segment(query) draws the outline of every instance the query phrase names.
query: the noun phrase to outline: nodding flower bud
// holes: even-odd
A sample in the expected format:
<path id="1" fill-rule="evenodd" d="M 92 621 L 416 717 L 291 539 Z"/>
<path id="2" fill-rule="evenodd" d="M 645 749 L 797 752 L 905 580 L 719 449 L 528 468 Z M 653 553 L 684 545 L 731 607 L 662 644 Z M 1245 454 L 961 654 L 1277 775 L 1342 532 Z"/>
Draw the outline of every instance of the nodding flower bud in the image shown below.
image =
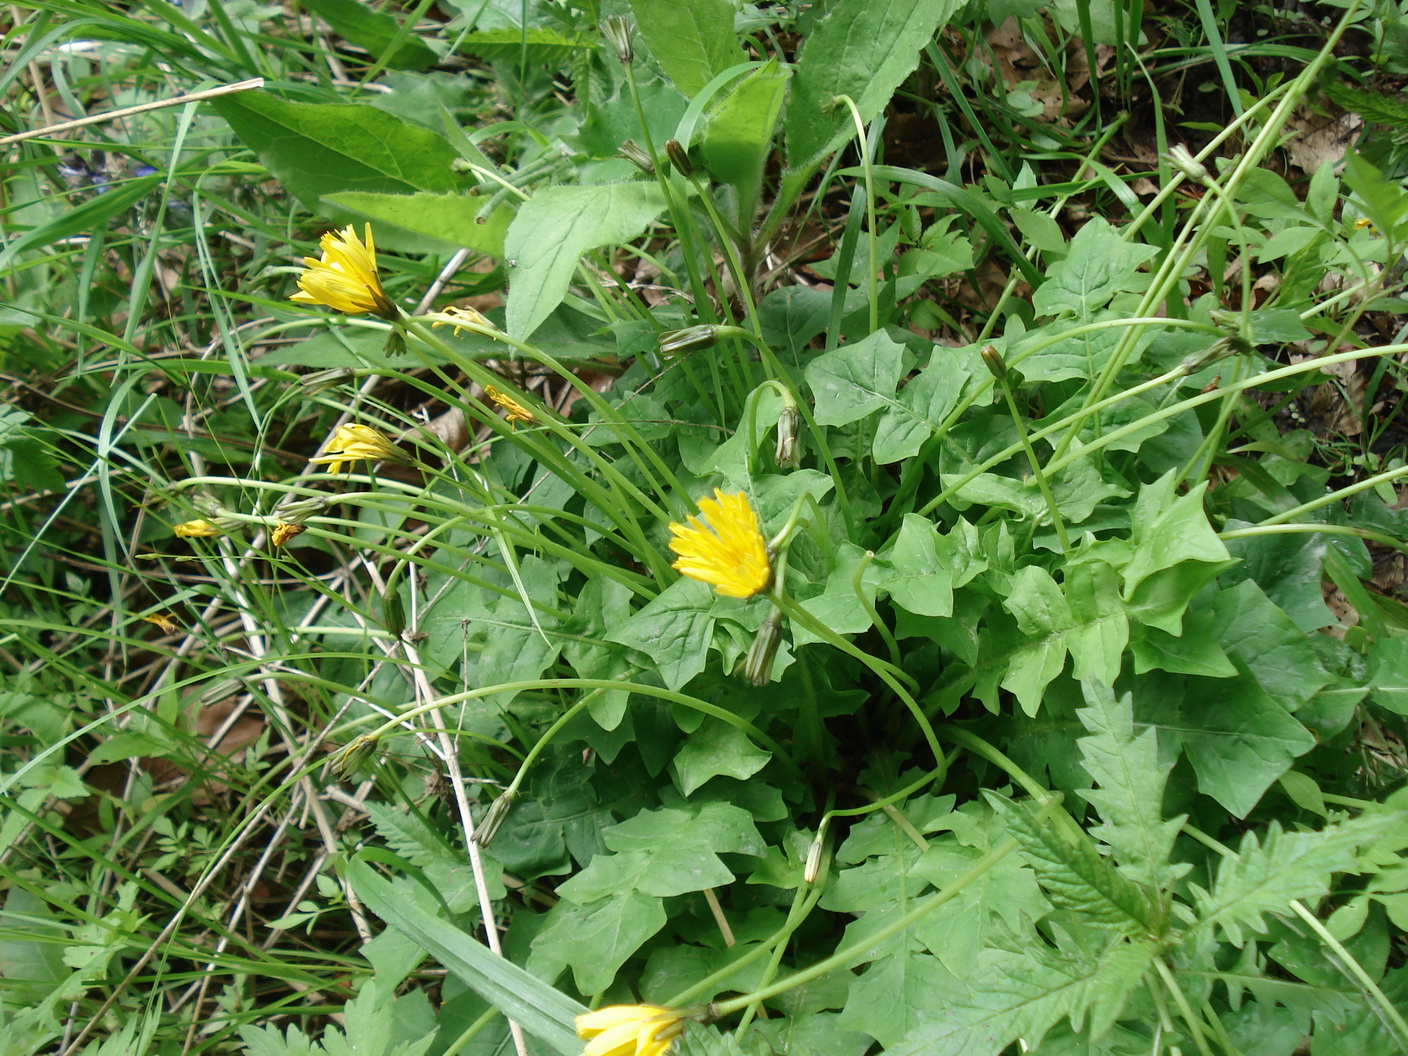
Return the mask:
<path id="1" fill-rule="evenodd" d="M 685 352 L 712 348 L 719 338 L 718 327 L 710 324 L 703 324 L 676 330 L 662 332 L 658 338 L 658 347 L 662 356 L 669 358 Z"/>
<path id="2" fill-rule="evenodd" d="M 332 756 L 331 767 L 340 778 L 349 778 L 356 774 L 373 754 L 377 744 L 377 738 L 369 734 L 364 734 L 356 738 Z"/>
<path id="3" fill-rule="evenodd" d="M 653 176 L 655 172 L 654 160 L 642 147 L 633 140 L 628 139 L 621 144 L 618 155 L 629 161 L 646 174 Z"/>
<path id="4" fill-rule="evenodd" d="M 629 19 L 619 16 L 611 16 L 602 21 L 602 31 L 607 41 L 612 47 L 619 62 L 624 66 L 630 66 L 633 61 L 632 23 Z"/>
<path id="5" fill-rule="evenodd" d="M 989 344 L 982 347 L 980 354 L 983 361 L 990 373 L 999 381 L 1006 380 L 1008 373 L 1006 365 L 1000 352 L 995 346 Z"/>
<path id="6" fill-rule="evenodd" d="M 671 138 L 665 143 L 665 152 L 672 166 L 684 177 L 691 179 L 694 175 L 694 168 L 683 145 L 676 139 Z"/>
<path id="7" fill-rule="evenodd" d="M 299 377 L 299 385 L 305 395 L 312 395 L 334 387 L 357 377 L 359 372 L 351 367 L 340 367 L 322 370 Z"/>
<path id="8" fill-rule="evenodd" d="M 1170 149 L 1166 156 L 1167 160 L 1186 177 L 1202 185 L 1206 185 L 1212 182 L 1210 174 L 1206 167 L 1200 162 L 1196 160 L 1186 146 L 1179 144 Z"/>
<path id="9" fill-rule="evenodd" d="M 781 639 L 782 612 L 774 607 L 757 632 L 744 661 L 743 674 L 746 681 L 758 688 L 771 682 L 773 662 Z"/>
<path id="10" fill-rule="evenodd" d="M 821 830 L 809 845 L 803 872 L 803 882 L 809 885 L 815 884 L 818 878 L 824 846 L 824 830 Z"/>
<path id="11" fill-rule="evenodd" d="M 388 632 L 395 638 L 399 638 L 406 627 L 404 604 L 399 591 L 394 588 L 383 593 L 381 599 L 383 622 Z"/>
<path id="12" fill-rule="evenodd" d="M 1230 335 L 1216 341 L 1206 350 L 1186 357 L 1179 366 L 1180 374 L 1189 375 L 1198 373 L 1222 359 L 1233 355 L 1247 353 L 1253 351 L 1253 346 L 1239 335 Z"/>
<path id="13" fill-rule="evenodd" d="M 481 846 L 488 846 L 501 826 L 516 798 L 516 793 L 511 790 L 507 790 L 494 800 L 485 816 L 474 833 L 474 840 Z"/>
<path id="14" fill-rule="evenodd" d="M 275 507 L 273 512 L 278 522 L 288 524 L 303 524 L 309 517 L 322 512 L 331 504 L 327 496 L 300 497 L 294 494 L 288 494 Z"/>
<path id="15" fill-rule="evenodd" d="M 801 417 L 796 405 L 790 403 L 784 406 L 778 417 L 776 438 L 775 463 L 779 468 L 794 469 L 800 465 L 801 453 L 798 441 L 798 433 Z"/>

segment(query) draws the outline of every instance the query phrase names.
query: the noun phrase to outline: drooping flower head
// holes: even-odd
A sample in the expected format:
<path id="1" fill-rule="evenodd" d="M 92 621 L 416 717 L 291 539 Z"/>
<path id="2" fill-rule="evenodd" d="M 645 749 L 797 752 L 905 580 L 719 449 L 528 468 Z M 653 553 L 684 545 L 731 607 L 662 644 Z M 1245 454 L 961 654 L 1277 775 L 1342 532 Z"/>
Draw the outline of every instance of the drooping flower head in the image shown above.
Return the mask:
<path id="1" fill-rule="evenodd" d="M 304 524 L 278 522 L 270 534 L 271 544 L 275 547 L 283 547 L 293 538 L 307 530 Z"/>
<path id="2" fill-rule="evenodd" d="M 224 534 L 224 529 L 207 519 L 201 518 L 175 525 L 172 529 L 175 535 L 181 538 L 208 538 L 217 537 Z"/>
<path id="3" fill-rule="evenodd" d="M 771 569 L 766 545 L 760 530 L 757 516 L 743 492 L 727 494 L 716 488 L 713 499 L 706 497 L 697 502 L 704 519 L 689 515 L 688 526 L 672 522 L 669 527 L 673 537 L 669 548 L 679 556 L 672 566 L 687 577 L 712 585 L 719 595 L 736 598 L 748 598 L 766 589 L 771 579 Z"/>
<path id="4" fill-rule="evenodd" d="M 305 269 L 296 281 L 300 290 L 289 299 L 299 303 L 327 306 L 345 314 L 371 313 L 389 321 L 399 317 L 399 312 L 384 290 L 378 277 L 373 237 L 369 222 L 365 227 L 365 244 L 350 225 L 340 232 L 326 232 L 320 240 L 321 258 L 304 257 Z"/>
<path id="5" fill-rule="evenodd" d="M 588 1040 L 582 1056 L 664 1056 L 682 1030 L 684 1014 L 680 1011 L 660 1006 L 642 1004 L 609 1006 L 578 1016 L 575 1021 L 578 1037 Z"/>
<path id="6" fill-rule="evenodd" d="M 338 427 L 325 444 L 322 453 L 310 459 L 310 463 L 328 466 L 331 473 L 339 473 L 345 464 L 358 460 L 407 462 L 406 454 L 384 434 L 369 426 L 361 424 L 345 424 Z"/>
<path id="7" fill-rule="evenodd" d="M 491 330 L 499 329 L 477 310 L 469 306 L 448 306 L 438 312 L 438 317 L 432 316 L 432 329 L 447 325 L 453 327 L 453 333 L 458 337 L 462 329 L 476 327 Z"/>
<path id="8" fill-rule="evenodd" d="M 536 424 L 538 420 L 537 416 L 509 395 L 501 393 L 492 386 L 485 386 L 485 395 L 498 407 L 505 412 L 506 421 L 512 424 L 520 421 L 529 424 Z"/>

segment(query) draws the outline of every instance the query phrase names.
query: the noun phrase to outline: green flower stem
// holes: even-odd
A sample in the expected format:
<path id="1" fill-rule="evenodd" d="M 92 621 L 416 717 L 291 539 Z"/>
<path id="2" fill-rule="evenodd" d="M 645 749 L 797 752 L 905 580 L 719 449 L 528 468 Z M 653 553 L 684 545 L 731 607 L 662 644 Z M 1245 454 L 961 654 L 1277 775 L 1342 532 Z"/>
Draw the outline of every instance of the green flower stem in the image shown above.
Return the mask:
<path id="1" fill-rule="evenodd" d="M 958 749 L 945 759 L 943 766 L 935 768 L 903 788 L 891 794 L 867 804 L 851 808 L 826 810 L 817 829 L 820 837 L 835 817 L 859 817 L 886 808 L 912 795 L 921 789 L 938 781 L 955 759 Z"/>
<path id="2" fill-rule="evenodd" d="M 1376 1010 L 1397 1033 L 1400 1045 L 1408 1049 L 1408 1022 L 1354 957 L 1298 899 L 1289 901 L 1290 907 L 1340 960 L 1340 967 L 1377 1005 Z M 1239 858 L 1237 852 L 1185 821 L 1182 830 L 1224 858 L 1230 860 Z M 1325 794 L 1324 798 L 1328 802 L 1360 808 L 1378 808 L 1382 805 Z"/>
<path id="3" fill-rule="evenodd" d="M 792 393 L 793 401 L 802 417 L 832 480 L 848 536 L 855 537 L 858 530 L 850 500 L 844 486 L 839 467 L 832 455 L 825 433 L 816 423 L 808 400 L 803 399 L 792 385 L 790 377 L 765 341 L 761 338 L 741 328 L 737 328 L 732 331 L 754 344 L 767 367 L 772 379 Z"/>
<path id="4" fill-rule="evenodd" d="M 1084 416 L 1093 414 L 1188 375 L 1188 371 L 1181 366 L 1074 413 L 1030 434 L 1029 441 L 1038 440 L 1059 431 Z M 1066 337 L 1085 332 L 1089 329 L 1137 325 L 1168 325 L 1220 334 L 1224 333 L 1206 324 L 1152 317 L 1123 320 L 1112 320 L 1075 328 L 1049 340 L 1044 340 L 1014 356 L 1008 365 L 1014 367 L 1030 356 Z M 969 482 L 1022 450 L 1021 444 L 1014 444 L 970 472 L 957 482 L 944 489 L 938 497 L 926 503 L 918 512 L 926 516 Z M 993 381 L 981 384 L 955 406 L 940 427 L 942 432 L 961 418 Z M 912 490 L 926 463 L 921 459 L 913 459 L 905 470 L 899 489 L 901 493 Z"/>
<path id="5" fill-rule="evenodd" d="M 1214 1036 L 1219 1046 L 1227 1056 L 1243 1056 L 1241 1049 L 1235 1044 L 1218 1016 L 1217 1012 L 1209 1001 L 1205 999 L 1200 1003 L 1203 1020 L 1209 1030 Z"/>
<path id="6" fill-rule="evenodd" d="M 791 619 L 823 640 L 858 660 L 886 683 L 905 705 L 918 725 L 938 766 L 944 767 L 944 756 L 932 726 L 920 707 L 901 680 L 912 682 L 910 676 L 904 671 L 870 655 L 823 624 L 804 608 L 797 604 L 779 587 L 775 586 L 770 596 L 776 605 Z"/>
<path id="7" fill-rule="evenodd" d="M 1069 460 L 1116 441 L 1153 423 L 1224 397 L 1233 391 L 1254 389 L 1257 385 L 1299 375 L 1332 363 L 1398 353 L 1408 351 L 1408 345 L 1386 345 L 1381 348 L 1362 349 L 1314 359 L 1245 379 L 1220 389 L 1209 391 L 1157 410 L 1092 442 Z M 1064 428 L 1077 418 L 1093 414 L 1186 375 L 1188 370 L 1176 368 L 1137 386 L 1125 390 L 1033 432 L 1030 439 L 1043 439 Z M 918 512 L 924 518 L 970 483 L 1022 450 L 1022 444 L 1012 444 L 965 474 L 926 503 Z M 1047 462 L 1048 470 L 1060 468 Z"/>
<path id="8" fill-rule="evenodd" d="M 1033 798 L 1044 803 L 1053 797 L 1053 793 L 1042 786 L 1008 757 L 982 738 L 958 726 L 951 725 L 944 727 L 944 738 L 985 759 L 1007 774 Z"/>
<path id="9" fill-rule="evenodd" d="M 1224 541 L 1235 539 L 1282 534 L 1322 534 L 1341 535 L 1369 540 L 1408 553 L 1408 541 L 1388 536 L 1382 533 L 1357 527 L 1311 522 L 1312 523 L 1263 525 L 1222 531 L 1217 535 Z"/>
<path id="10" fill-rule="evenodd" d="M 1294 110 L 1332 58 L 1338 42 L 1354 21 L 1359 4 L 1358 0 L 1352 0 L 1320 50 L 1290 84 L 1223 182 L 1224 197 L 1205 196 L 1186 219 L 1177 240 L 1166 254 L 1141 302 L 1137 314 L 1163 303 L 1175 293 L 1176 286 L 1212 234 L 1218 213 L 1225 211 L 1250 172 L 1259 168 L 1267 154 L 1278 146 L 1281 131 Z M 1118 344 L 1100 376 L 1087 392 L 1084 403 L 1087 407 L 1101 400 L 1125 365 L 1133 349 L 1132 331 L 1129 339 Z M 1057 445 L 1054 458 L 1063 458 L 1080 431 L 1078 426 L 1068 432 Z M 1232 124 L 1245 129 L 1250 116 L 1250 110 Z M 1124 238 L 1133 238 L 1133 229 L 1125 229 Z"/>
<path id="11" fill-rule="evenodd" d="M 1179 473 L 1177 480 L 1183 484 L 1196 483 L 1206 478 L 1218 453 L 1227 445 L 1227 436 L 1230 420 L 1239 403 L 1240 399 L 1226 399 L 1219 408 L 1216 420 L 1207 431 L 1202 441 Z M 1240 357 L 1231 367 L 1231 383 L 1235 384 L 1246 372 Z"/>
<path id="12" fill-rule="evenodd" d="M 1408 1024 L 1398 1009 L 1350 952 L 1300 900 L 1291 900 L 1290 907 L 1334 954 L 1338 958 L 1340 967 L 1364 993 L 1371 996 L 1377 1011 L 1393 1028 L 1399 1044 L 1408 1052 Z"/>
<path id="13" fill-rule="evenodd" d="M 816 767 L 822 758 L 822 747 L 825 731 L 818 700 L 809 670 L 802 663 L 805 689 L 797 698 L 798 715 L 794 737 L 794 744 L 811 766 Z M 799 522 L 802 507 L 809 496 L 804 494 L 795 501 L 787 523 L 767 545 L 767 551 L 772 558 L 773 574 L 768 595 L 770 599 L 784 591 L 792 536 Z"/>
<path id="14" fill-rule="evenodd" d="M 1159 268 L 1155 273 L 1137 311 L 1163 303 L 1170 296 L 1197 253 L 1201 251 L 1211 233 L 1219 213 L 1226 210 L 1226 198 L 1206 194 L 1187 218 L 1181 231 L 1165 254 Z M 1120 342 L 1097 380 L 1087 394 L 1087 403 L 1100 398 L 1127 362 L 1133 346 L 1131 339 Z M 1228 187 L 1237 186 L 1245 177 L 1247 160 L 1254 156 L 1259 160 L 1272 143 L 1262 134 L 1257 136 L 1242 157 L 1238 166 L 1228 178 Z M 1276 112 L 1268 119 L 1268 123 L 1276 121 L 1278 113 L 1282 122 L 1289 113 L 1285 106 L 1287 100 L 1293 93 L 1288 90 L 1283 96 Z M 1069 433 L 1058 446 L 1058 453 L 1064 453 L 1075 438 L 1075 433 Z M 1245 116 L 1233 125 L 1243 125 Z M 1126 239 L 1132 237 L 1132 233 L 1125 232 Z"/>
<path id="15" fill-rule="evenodd" d="M 1201 1056 L 1212 1056 L 1205 1035 L 1205 1027 L 1190 1005 L 1169 968 L 1162 957 L 1156 957 L 1153 961 L 1154 966 L 1176 1006 L 1187 1027 L 1187 1032 L 1194 1042 Z"/>
<path id="16" fill-rule="evenodd" d="M 1337 502 L 1363 491 L 1372 489 L 1381 484 L 1398 480 L 1408 475 L 1408 465 L 1381 473 L 1266 519 L 1258 523 L 1257 527 L 1266 527 L 1278 525 Z M 1327 360 L 1316 360 L 1310 362 L 1323 364 Z"/>
<path id="17" fill-rule="evenodd" d="M 447 1047 L 442 1056 L 457 1056 L 484 1029 L 500 1015 L 499 1010 L 492 1006 L 488 1008 Z"/>
<path id="18" fill-rule="evenodd" d="M 851 585 L 854 593 L 869 617 L 873 626 L 885 641 L 890 657 L 891 664 L 897 669 L 901 669 L 901 656 L 897 642 L 889 629 L 881 619 L 872 601 L 865 595 L 862 582 L 865 571 L 876 556 L 873 551 L 866 551 L 859 561 L 852 576 Z"/>
<path id="19" fill-rule="evenodd" d="M 1250 377 L 1156 410 L 1138 420 L 1096 438 L 1077 452 L 1053 458 L 1047 462 L 1047 472 L 1055 472 L 1072 462 L 1153 424 L 1199 406 L 1245 391 L 1339 363 L 1400 353 L 1408 350 L 1408 345 L 1390 345 L 1349 351 L 1303 362 Z M 1054 432 L 1060 422 L 1031 434 L 1034 440 Z M 1007 457 L 1021 448 L 1013 445 Z"/>
<path id="20" fill-rule="evenodd" d="M 1005 773 L 1030 796 L 1043 804 L 1043 812 L 1050 805 L 1053 819 L 1076 844 L 1088 843 L 1088 835 L 1065 809 L 1056 810 L 1062 796 L 1045 788 L 1006 755 L 982 738 L 961 727 L 951 724 L 942 728 L 944 737 L 952 742 L 986 760 Z"/>
<path id="21" fill-rule="evenodd" d="M 1031 443 L 1025 423 L 1018 409 L 1005 365 L 996 379 L 1015 425 L 1024 451 L 1047 506 L 1063 554 L 1070 551 L 1070 542 L 1064 521 L 1038 457 Z"/>
<path id="22" fill-rule="evenodd" d="M 647 496 L 561 423 L 543 413 L 541 430 L 517 430 L 497 414 L 489 411 L 478 403 L 461 399 L 455 395 L 457 384 L 434 364 L 429 367 L 443 385 L 432 388 L 401 372 L 387 372 L 387 376 L 394 377 L 429 392 L 459 409 L 469 419 L 485 425 L 506 441 L 518 447 L 605 512 L 631 541 L 626 551 L 639 553 L 660 581 L 666 578 L 665 565 L 631 513 L 630 496 L 655 517 L 664 517 L 664 512 Z M 605 486 L 544 441 L 540 433 L 544 431 L 563 437 L 568 445 L 581 452 L 601 473 Z M 502 385 L 502 380 L 475 363 L 446 351 L 446 355 L 481 385 Z"/>
<path id="23" fill-rule="evenodd" d="M 743 418 L 748 444 L 745 461 L 745 465 L 750 476 L 753 474 L 754 463 L 759 446 L 759 433 L 757 419 L 759 401 L 764 390 L 771 390 L 787 405 L 795 407 L 797 403 L 796 396 L 787 384 L 774 378 L 768 378 L 750 392 L 745 402 Z"/>
<path id="24" fill-rule="evenodd" d="M 819 901 L 822 893 L 821 885 L 805 885 L 797 891 L 781 936 L 770 937 L 771 954 L 759 980 L 759 986 L 768 986 L 776 977 L 786 950 L 786 941 Z M 745 1009 L 733 1033 L 736 1038 L 742 1038 L 761 1006 L 761 1001 L 756 1001 Z M 805 910 L 799 914 L 794 911 L 800 904 Z"/>
<path id="25" fill-rule="evenodd" d="M 500 693 L 514 693 L 545 690 L 619 690 L 676 703 L 729 724 L 747 735 L 781 762 L 795 778 L 805 781 L 805 774 L 786 751 L 764 732 L 728 710 L 692 696 L 656 686 L 622 680 L 577 678 L 550 678 L 525 680 L 495 684 L 444 696 L 432 703 L 418 706 L 399 713 L 366 736 L 377 738 L 403 725 L 406 721 L 436 708 L 442 708 Z M 367 719 L 358 719 L 339 727 L 335 732 L 342 733 L 366 724 Z"/>
<path id="26" fill-rule="evenodd" d="M 580 713 L 589 706 L 590 702 L 602 693 L 602 690 L 591 690 L 562 714 L 539 738 L 521 762 L 515 775 L 500 796 L 516 796 L 531 766 L 551 742 L 558 732 Z"/>
<path id="27" fill-rule="evenodd" d="M 763 338 L 754 298 L 752 277 L 745 272 L 730 227 L 718 211 L 712 196 L 697 176 L 689 176 L 690 180 L 715 229 L 716 241 L 723 252 L 726 265 L 745 308 L 748 325 L 759 341 Z"/>
<path id="28" fill-rule="evenodd" d="M 744 968 L 770 953 L 777 960 L 791 936 L 806 919 L 824 894 L 821 886 L 800 884 L 795 891 L 793 901 L 784 924 L 770 936 L 735 960 L 717 970 L 664 1003 L 668 1007 L 683 1007 L 698 995 L 707 991 Z"/>
<path id="29" fill-rule="evenodd" d="M 399 513 L 404 511 L 383 502 L 385 491 L 399 491 L 414 501 L 418 509 L 441 512 L 452 519 L 430 531 L 432 536 L 463 519 L 489 518 L 497 511 L 551 514 L 545 524 L 561 518 L 602 533 L 622 550 L 630 550 L 625 541 L 611 534 L 605 527 L 564 511 L 512 503 L 495 506 L 487 504 L 479 509 L 467 506 L 448 496 L 439 495 L 420 486 L 389 479 L 377 479 L 378 492 L 356 492 L 334 496 L 335 501 L 364 508 Z M 627 586 L 636 594 L 654 597 L 654 581 L 584 552 L 576 541 L 564 535 L 565 543 L 553 542 L 510 519 L 495 522 L 501 530 L 512 532 L 527 546 L 543 550 L 570 563 L 583 572 L 604 574 Z M 238 478 L 206 476 L 189 478 L 174 484 L 167 490 L 177 491 L 186 486 L 216 484 L 288 494 L 328 497 L 327 493 L 303 486 Z M 316 530 L 316 526 L 333 524 L 354 529 L 365 526 L 357 522 L 325 516 L 310 516 L 304 523 L 325 537 L 339 539 L 344 537 Z M 276 514 L 250 515 L 227 511 L 230 520 L 266 527 L 273 527 L 280 520 Z M 390 557 L 406 556 L 411 551 L 358 540 L 358 545 Z M 425 545 L 426 537 L 421 536 L 412 551 Z M 355 480 L 358 474 L 348 474 L 335 479 Z M 427 472 L 441 474 L 439 470 L 422 465 Z M 459 479 L 446 478 L 459 485 Z M 556 612 L 544 605 L 544 611 Z"/>
<path id="30" fill-rule="evenodd" d="M 614 426 L 617 438 L 630 453 L 633 460 L 647 479 L 653 481 L 652 469 L 662 477 L 663 485 L 679 491 L 682 487 L 673 472 L 651 445 L 644 441 L 629 422 L 593 388 L 548 353 L 529 343 L 517 340 L 495 328 L 461 321 L 456 324 L 462 328 L 507 345 L 528 359 L 541 364 L 570 384 L 595 411 Z M 502 379 L 474 359 L 458 354 L 446 343 L 415 320 L 405 320 L 403 328 L 424 344 L 437 350 L 482 387 L 503 385 Z M 639 489 L 629 484 L 597 452 L 553 416 L 545 414 L 540 419 L 551 432 L 586 455 L 606 476 L 618 478 L 646 508 L 663 517 L 664 513 Z"/>
<path id="31" fill-rule="evenodd" d="M 836 969 L 845 967 L 891 938 L 903 932 L 935 909 L 951 900 L 994 867 L 999 862 L 1019 846 L 1016 840 L 1009 838 L 981 858 L 968 870 L 945 887 L 920 901 L 919 905 L 878 932 L 869 935 L 823 960 L 784 979 L 741 997 L 715 1003 L 710 1007 L 716 1017 L 727 1015 L 807 983 Z M 1043 814 L 1058 800 L 1054 798 L 1041 808 Z"/>
<path id="32" fill-rule="evenodd" d="M 1338 806 L 1343 806 L 1362 811 L 1366 811 L 1378 808 L 1380 804 L 1371 801 L 1324 792 L 1322 792 L 1321 797 L 1325 803 Z"/>

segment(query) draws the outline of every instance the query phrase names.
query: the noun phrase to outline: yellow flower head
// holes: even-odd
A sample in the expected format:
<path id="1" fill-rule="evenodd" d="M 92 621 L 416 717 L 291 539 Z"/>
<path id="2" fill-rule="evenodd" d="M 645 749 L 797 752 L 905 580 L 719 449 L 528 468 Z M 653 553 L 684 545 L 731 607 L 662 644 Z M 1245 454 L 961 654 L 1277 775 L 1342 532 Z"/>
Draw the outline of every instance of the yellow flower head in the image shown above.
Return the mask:
<path id="1" fill-rule="evenodd" d="M 501 393 L 491 386 L 486 386 L 485 395 L 496 405 L 506 413 L 506 420 L 510 423 L 515 423 L 521 421 L 528 424 L 536 424 L 538 420 L 535 414 L 523 406 L 510 396 Z"/>
<path id="2" fill-rule="evenodd" d="M 691 515 L 688 526 L 672 522 L 669 527 L 673 537 L 669 546 L 679 557 L 672 566 L 686 576 L 711 585 L 719 595 L 736 598 L 748 598 L 765 589 L 771 580 L 771 569 L 766 545 L 760 531 L 757 516 L 743 493 L 726 494 L 716 487 L 713 498 L 700 498 L 698 505 L 708 525 Z"/>
<path id="3" fill-rule="evenodd" d="M 196 519 L 173 526 L 173 533 L 180 538 L 206 538 L 217 537 L 224 534 L 224 530 L 208 519 Z"/>
<path id="4" fill-rule="evenodd" d="M 342 231 L 325 233 L 321 239 L 322 259 L 304 258 L 305 269 L 296 281 L 300 290 L 289 299 L 299 303 L 327 306 L 345 314 L 372 313 L 388 321 L 400 317 L 397 309 L 385 292 L 378 278 L 373 237 L 369 222 L 365 227 L 365 245 L 350 225 Z"/>
<path id="5" fill-rule="evenodd" d="M 682 1029 L 683 1014 L 676 1010 L 654 1005 L 620 1005 L 606 1007 L 578 1016 L 575 1021 L 578 1037 L 588 1040 L 582 1056 L 661 1056 L 669 1050 Z"/>
<path id="6" fill-rule="evenodd" d="M 407 461 L 406 456 L 386 435 L 369 426 L 361 424 L 345 424 L 338 427 L 325 444 L 321 454 L 310 459 L 312 464 L 328 465 L 330 473 L 339 473 L 345 463 L 361 460 L 372 461 L 388 460 L 403 463 Z"/>

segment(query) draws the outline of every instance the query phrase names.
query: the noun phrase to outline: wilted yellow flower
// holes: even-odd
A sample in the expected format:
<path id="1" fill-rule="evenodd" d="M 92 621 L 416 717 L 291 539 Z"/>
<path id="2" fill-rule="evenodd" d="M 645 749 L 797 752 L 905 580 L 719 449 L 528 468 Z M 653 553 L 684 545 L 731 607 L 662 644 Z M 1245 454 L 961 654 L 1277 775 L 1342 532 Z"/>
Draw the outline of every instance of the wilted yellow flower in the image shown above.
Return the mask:
<path id="1" fill-rule="evenodd" d="M 306 530 L 306 526 L 302 524 L 279 522 L 272 531 L 270 538 L 273 547 L 282 547 L 289 541 Z"/>
<path id="2" fill-rule="evenodd" d="M 224 530 L 208 519 L 201 518 L 185 522 L 174 526 L 173 531 L 176 536 L 183 538 L 205 538 L 216 537 L 224 534 Z"/>
<path id="3" fill-rule="evenodd" d="M 178 625 L 171 619 L 169 615 L 163 612 L 159 612 L 154 614 L 141 617 L 143 621 L 151 623 L 159 627 L 165 634 L 172 635 L 176 634 L 179 629 Z"/>
<path id="4" fill-rule="evenodd" d="M 462 328 L 469 325 L 492 329 L 498 329 L 490 321 L 474 308 L 470 307 L 451 306 L 441 310 L 438 314 L 442 317 L 431 322 L 432 329 L 447 325 L 452 326 L 454 334 L 458 336 Z"/>
<path id="5" fill-rule="evenodd" d="M 761 534 L 757 516 L 743 493 L 726 494 L 716 487 L 713 499 L 703 498 L 697 503 L 708 525 L 691 515 L 688 526 L 673 522 L 668 526 L 674 537 L 668 545 L 679 557 L 672 566 L 686 576 L 711 585 L 719 595 L 746 599 L 765 589 L 771 580 L 771 569 L 765 542 Z"/>
<path id="6" fill-rule="evenodd" d="M 362 460 L 373 461 L 389 460 L 403 463 L 407 461 L 405 454 L 384 434 L 369 426 L 361 424 L 346 424 L 339 426 L 324 445 L 323 453 L 309 460 L 314 464 L 327 465 L 331 473 L 339 473 L 345 463 Z"/>
<path id="7" fill-rule="evenodd" d="M 578 1036 L 587 1040 L 583 1056 L 661 1056 L 669 1050 L 682 1029 L 683 1013 L 666 1007 L 645 1004 L 608 1006 L 576 1017 L 575 1023 Z"/>
<path id="8" fill-rule="evenodd" d="M 528 424 L 536 424 L 538 420 L 535 414 L 523 406 L 510 396 L 501 393 L 491 386 L 486 386 L 485 395 L 496 405 L 506 413 L 506 420 L 510 423 L 515 423 L 521 421 Z"/>
<path id="9" fill-rule="evenodd" d="M 372 313 L 388 321 L 400 317 L 397 309 L 385 292 L 378 278 L 373 237 L 369 222 L 365 227 L 365 245 L 350 225 L 342 231 L 325 233 L 320 240 L 322 259 L 304 258 L 305 270 L 296 280 L 301 291 L 289 298 L 295 302 L 327 306 L 345 314 Z"/>

